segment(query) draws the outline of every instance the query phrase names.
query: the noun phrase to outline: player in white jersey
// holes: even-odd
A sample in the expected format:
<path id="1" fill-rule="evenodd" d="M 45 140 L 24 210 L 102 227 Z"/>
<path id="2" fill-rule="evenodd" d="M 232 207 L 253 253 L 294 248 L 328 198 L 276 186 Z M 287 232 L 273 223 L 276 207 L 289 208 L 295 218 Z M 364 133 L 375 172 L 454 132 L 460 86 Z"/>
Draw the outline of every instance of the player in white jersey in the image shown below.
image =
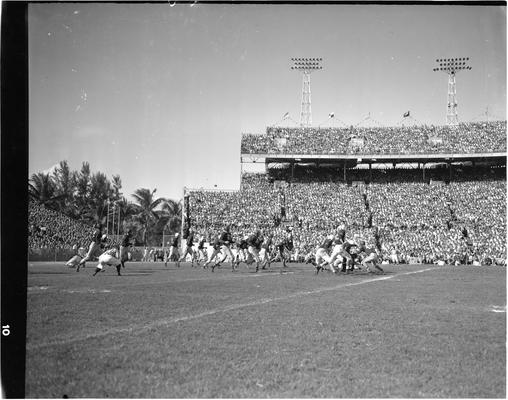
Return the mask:
<path id="1" fill-rule="evenodd" d="M 104 270 L 106 266 L 110 265 L 116 267 L 118 276 L 121 276 L 120 270 L 121 268 L 121 262 L 119 258 L 119 250 L 116 246 L 107 250 L 99 256 L 98 263 L 96 270 L 93 275 L 94 277 L 98 273 Z"/>
<path id="2" fill-rule="evenodd" d="M 261 249 L 259 253 L 262 269 L 266 269 L 266 266 L 270 267 L 270 251 L 274 234 L 272 233 L 271 233 L 265 237 L 261 245 Z"/>
<path id="3" fill-rule="evenodd" d="M 200 235 L 198 241 L 197 249 L 196 253 L 195 251 L 197 264 L 199 265 L 201 261 L 206 262 L 208 258 L 208 255 L 206 250 L 204 246 L 206 241 L 206 239 L 204 235 Z"/>
<path id="4" fill-rule="evenodd" d="M 372 272 L 369 264 L 373 265 L 378 271 L 384 272 L 384 270 L 377 264 L 378 260 L 378 254 L 376 250 L 372 248 L 367 248 L 364 241 L 360 239 L 358 250 L 358 254 L 362 253 L 365 255 L 361 262 L 361 263 L 366 269 L 369 273 Z"/>
<path id="5" fill-rule="evenodd" d="M 336 233 L 333 237 L 333 249 L 330 258 L 330 264 L 334 267 L 338 267 L 338 265 L 344 261 L 344 257 L 348 257 L 344 253 L 344 246 L 343 246 L 346 241 L 346 236 L 345 225 L 341 224 L 337 229 Z"/>
<path id="6" fill-rule="evenodd" d="M 77 251 L 77 252 L 71 259 L 67 261 L 65 265 L 69 267 L 76 267 L 85 256 L 86 255 L 84 247 L 80 247 Z M 83 267 L 85 267 L 85 264 L 83 264 Z"/>
<path id="7" fill-rule="evenodd" d="M 331 262 L 331 258 L 328 253 L 332 245 L 333 241 L 333 236 L 327 236 L 318 248 L 316 252 L 315 258 L 316 274 L 318 274 L 320 270 L 324 269 L 325 265 L 329 265 L 331 271 L 334 273 L 336 272 Z"/>
<path id="8" fill-rule="evenodd" d="M 81 266 L 85 266 L 86 261 L 89 261 L 100 248 L 101 244 L 105 242 L 108 236 L 102 234 L 102 224 L 97 224 L 93 233 L 90 238 L 90 242 L 87 254 L 81 259 L 77 265 L 76 271 L 79 272 Z"/>

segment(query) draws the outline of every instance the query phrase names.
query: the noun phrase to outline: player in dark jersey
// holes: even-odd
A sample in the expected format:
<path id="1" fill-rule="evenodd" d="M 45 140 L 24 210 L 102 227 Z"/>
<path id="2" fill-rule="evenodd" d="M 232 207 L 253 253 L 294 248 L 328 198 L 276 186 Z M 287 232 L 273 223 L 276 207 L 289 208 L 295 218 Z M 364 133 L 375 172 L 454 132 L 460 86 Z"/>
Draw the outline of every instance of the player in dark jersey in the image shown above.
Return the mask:
<path id="1" fill-rule="evenodd" d="M 79 272 L 81 266 L 85 266 L 86 261 L 89 261 L 97 250 L 100 249 L 101 242 L 107 238 L 103 238 L 102 231 L 102 224 L 97 224 L 91 238 L 89 246 L 88 251 L 84 258 L 78 263 L 76 271 Z"/>
<path id="2" fill-rule="evenodd" d="M 261 245 L 260 257 L 262 264 L 262 269 L 265 269 L 267 265 L 270 267 L 270 250 L 272 243 L 274 234 L 272 233 L 271 233 L 265 237 Z"/>
<path id="3" fill-rule="evenodd" d="M 248 240 L 247 238 L 248 250 L 249 254 L 251 255 L 256 263 L 256 272 L 260 271 L 259 270 L 260 263 L 259 252 L 262 242 L 261 232 L 258 228 L 253 234 L 249 235 Z"/>
<path id="4" fill-rule="evenodd" d="M 350 240 L 346 240 L 342 245 L 342 250 L 339 254 L 342 258 L 342 267 L 341 271 L 344 272 L 352 271 L 354 267 L 353 260 L 353 259 L 350 252 L 351 248 L 357 246 L 357 244 Z"/>
<path id="5" fill-rule="evenodd" d="M 253 259 L 249 256 L 248 249 L 248 244 L 247 242 L 248 236 L 244 236 L 244 237 L 237 240 L 236 245 L 237 254 L 236 257 L 236 267 L 237 269 L 240 263 L 241 262 L 245 262 L 248 266 L 253 263 Z"/>
<path id="6" fill-rule="evenodd" d="M 175 259 L 175 264 L 179 267 L 180 267 L 179 256 L 179 241 L 180 233 L 176 233 L 171 245 L 169 254 L 166 260 L 165 261 L 165 267 L 167 267 L 167 262 L 173 260 L 171 259 Z"/>
<path id="7" fill-rule="evenodd" d="M 190 254 L 191 256 L 191 266 L 194 267 L 194 253 L 193 246 L 194 236 L 194 232 L 193 228 L 189 227 L 188 234 L 186 240 L 186 248 L 184 253 L 180 259 L 179 262 L 185 261 L 187 255 Z"/>
<path id="8" fill-rule="evenodd" d="M 132 233 L 129 229 L 122 238 L 120 245 L 119 256 L 122 268 L 125 268 L 125 262 L 128 259 L 127 250 L 131 245 L 131 237 Z"/>
<path id="9" fill-rule="evenodd" d="M 235 262 L 234 257 L 231 251 L 230 247 L 233 242 L 233 238 L 230 231 L 230 227 L 228 224 L 225 229 L 221 234 L 219 239 L 221 246 L 221 251 L 223 255 L 216 265 L 217 266 L 224 262 L 229 256 L 231 260 L 231 267 L 233 272 L 235 269 Z"/>
<path id="10" fill-rule="evenodd" d="M 365 255 L 361 262 L 362 265 L 366 268 L 367 272 L 371 273 L 369 264 L 371 264 L 377 269 L 382 272 L 385 271 L 377 264 L 378 260 L 378 255 L 377 251 L 373 248 L 369 248 L 365 246 L 365 241 L 361 240 L 358 247 L 358 254 L 363 254 Z"/>
<path id="11" fill-rule="evenodd" d="M 276 246 L 277 249 L 279 253 L 279 255 L 283 264 L 283 268 L 287 268 L 286 261 L 286 254 L 285 256 L 286 251 L 291 252 L 294 248 L 293 238 L 292 227 L 287 227 L 286 232 L 283 238 L 279 242 Z"/>
<path id="12" fill-rule="evenodd" d="M 203 268 L 207 268 L 208 264 L 212 262 L 220 252 L 221 248 L 221 242 L 219 236 L 216 236 L 215 238 L 210 241 L 213 250 L 212 253 L 206 262 L 204 263 Z M 211 271 L 214 272 L 214 269 L 217 267 L 218 263 L 214 262 Z"/>

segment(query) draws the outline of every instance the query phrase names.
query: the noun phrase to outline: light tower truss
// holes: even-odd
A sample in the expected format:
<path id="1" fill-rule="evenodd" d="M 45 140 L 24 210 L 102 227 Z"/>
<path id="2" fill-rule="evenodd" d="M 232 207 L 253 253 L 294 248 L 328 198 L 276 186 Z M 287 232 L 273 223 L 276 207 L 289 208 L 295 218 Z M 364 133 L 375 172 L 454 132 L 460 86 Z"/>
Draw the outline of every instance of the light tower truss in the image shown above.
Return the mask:
<path id="1" fill-rule="evenodd" d="M 315 71 L 322 69 L 321 63 L 323 58 L 290 58 L 293 63 L 291 67 L 292 70 L 296 70 L 302 72 L 303 76 L 302 99 L 300 119 L 300 125 L 303 127 L 309 127 L 312 123 L 311 99 L 310 80 L 310 74 Z"/>
<path id="2" fill-rule="evenodd" d="M 458 125 L 458 120 L 456 90 L 456 73 L 461 70 L 471 70 L 471 67 L 467 65 L 469 60 L 469 56 L 464 58 L 455 58 L 435 59 L 439 66 L 432 70 L 445 72 L 448 76 L 447 112 L 446 117 L 447 125 Z"/>

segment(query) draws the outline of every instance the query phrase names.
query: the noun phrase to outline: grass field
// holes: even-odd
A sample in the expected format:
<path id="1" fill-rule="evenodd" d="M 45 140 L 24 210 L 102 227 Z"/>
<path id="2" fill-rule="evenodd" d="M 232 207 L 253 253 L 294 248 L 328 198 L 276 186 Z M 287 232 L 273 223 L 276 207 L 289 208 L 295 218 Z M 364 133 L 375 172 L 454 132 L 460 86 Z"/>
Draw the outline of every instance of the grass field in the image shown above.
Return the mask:
<path id="1" fill-rule="evenodd" d="M 233 273 L 226 267 L 213 273 L 184 264 L 180 269 L 160 263 L 128 263 L 123 276 L 118 278 L 114 267 L 92 278 L 92 265 L 78 273 L 60 263 L 29 263 L 28 271 L 26 397 L 178 397 L 257 397 L 478 397 L 501 398 L 506 397 L 506 269 L 497 267 L 386 266 L 385 275 L 366 274 L 360 271 L 352 275 L 314 274 L 310 265 L 290 264 L 289 273 L 279 274 L 278 265 L 256 274 L 244 267 Z"/>

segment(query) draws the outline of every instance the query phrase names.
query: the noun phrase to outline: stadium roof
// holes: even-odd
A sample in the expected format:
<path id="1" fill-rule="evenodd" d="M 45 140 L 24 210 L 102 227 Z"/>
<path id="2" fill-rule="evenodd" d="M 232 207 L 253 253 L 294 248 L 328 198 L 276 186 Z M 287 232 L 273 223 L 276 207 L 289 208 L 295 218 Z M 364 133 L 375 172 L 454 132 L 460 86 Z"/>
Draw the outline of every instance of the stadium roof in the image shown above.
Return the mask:
<path id="1" fill-rule="evenodd" d="M 293 154 L 241 154 L 241 163 L 326 163 L 335 163 L 340 164 L 345 163 L 349 164 L 390 163 L 412 163 L 445 162 L 478 161 L 489 161 L 506 163 L 506 152 L 500 152 L 496 153 L 455 154 L 416 154 L 412 155 L 408 154 L 398 155 L 375 154 L 367 155 L 315 155 Z"/>

